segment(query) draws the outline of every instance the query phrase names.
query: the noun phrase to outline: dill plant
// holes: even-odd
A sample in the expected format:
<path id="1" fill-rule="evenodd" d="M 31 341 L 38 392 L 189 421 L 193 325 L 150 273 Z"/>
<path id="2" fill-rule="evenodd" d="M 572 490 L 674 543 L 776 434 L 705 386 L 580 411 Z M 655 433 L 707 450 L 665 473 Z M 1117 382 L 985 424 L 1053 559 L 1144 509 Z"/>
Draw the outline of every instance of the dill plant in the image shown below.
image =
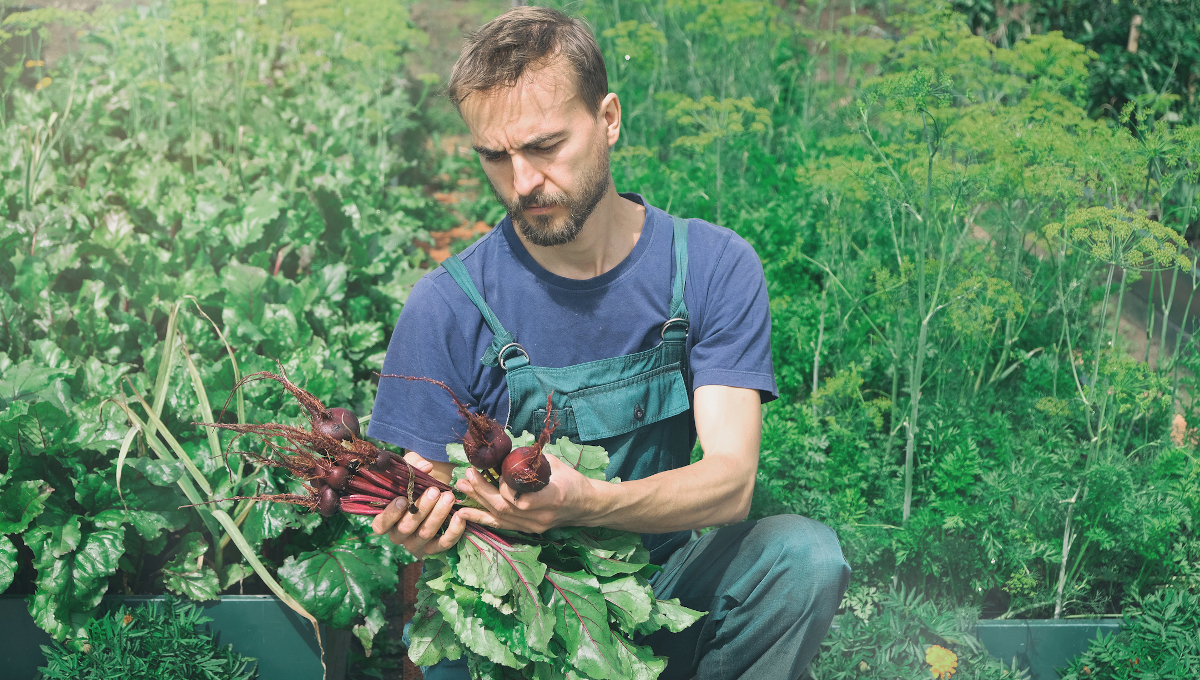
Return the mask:
<path id="1" fill-rule="evenodd" d="M 41 647 L 47 664 L 40 668 L 40 678 L 47 680 L 98 680 L 110 678 L 159 678 L 174 680 L 250 680 L 258 676 L 254 660 L 237 653 L 230 644 L 220 646 L 210 633 L 200 627 L 210 621 L 196 604 L 169 598 L 161 602 L 152 602 L 134 607 L 118 607 L 88 624 L 86 638 L 69 646 L 58 643 Z"/>

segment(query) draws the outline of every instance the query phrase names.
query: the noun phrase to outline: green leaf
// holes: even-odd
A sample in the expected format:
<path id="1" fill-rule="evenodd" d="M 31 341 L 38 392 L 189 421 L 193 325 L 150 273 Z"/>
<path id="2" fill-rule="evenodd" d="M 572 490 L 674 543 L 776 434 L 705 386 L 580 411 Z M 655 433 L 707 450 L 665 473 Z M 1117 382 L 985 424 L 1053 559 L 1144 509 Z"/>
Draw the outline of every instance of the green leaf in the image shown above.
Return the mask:
<path id="1" fill-rule="evenodd" d="M 545 590 L 548 597 L 548 605 L 556 612 L 557 618 L 555 630 L 565 643 L 568 662 L 583 673 L 596 680 L 617 680 L 628 676 L 629 666 L 616 650 L 616 642 L 609 626 L 607 605 L 596 578 L 584 572 L 564 573 L 552 569 L 547 572 Z"/>
<path id="2" fill-rule="evenodd" d="M 55 382 L 72 377 L 72 372 L 64 369 L 48 367 L 32 359 L 27 359 L 5 369 L 0 377 L 0 397 L 8 401 L 31 400 L 55 391 Z"/>
<path id="3" fill-rule="evenodd" d="M 504 613 L 512 612 L 526 627 L 526 643 L 532 649 L 546 654 L 553 631 L 554 623 L 553 613 L 542 603 L 539 588 L 548 567 L 539 560 L 542 547 L 518 544 L 507 547 L 487 542 L 481 536 L 467 535 L 459 542 L 456 552 L 458 560 L 455 570 L 465 585 L 483 590 L 483 599 Z M 507 597 L 509 601 L 502 603 L 497 599 Z"/>
<path id="4" fill-rule="evenodd" d="M 470 651 L 486 658 L 495 663 L 514 668 L 519 668 L 523 666 L 508 648 L 484 622 L 473 614 L 479 596 L 475 591 L 452 583 L 453 596 L 449 594 L 439 595 L 436 600 L 439 608 L 452 627 L 460 640 Z"/>
<path id="5" fill-rule="evenodd" d="M 649 553 L 642 545 L 639 534 L 602 528 L 587 528 L 576 533 L 568 545 L 583 560 L 588 571 L 599 576 L 613 576 L 621 574 L 633 574 L 645 567 L 649 559 Z"/>
<path id="6" fill-rule="evenodd" d="M 39 546 L 33 550 L 37 555 L 46 554 L 55 560 L 77 549 L 82 538 L 81 525 L 81 519 L 77 514 L 64 521 L 46 526 L 40 525 L 28 531 L 25 536 L 26 544 L 33 548 Z"/>
<path id="7" fill-rule="evenodd" d="M 164 531 L 173 531 L 181 527 L 179 523 L 161 513 L 143 510 L 126 510 L 119 508 L 113 508 L 99 512 L 91 518 L 94 525 L 100 528 L 115 528 L 126 523 L 130 524 L 145 540 L 150 541 L 155 539 Z"/>
<path id="8" fill-rule="evenodd" d="M 275 218 L 284 204 L 277 194 L 266 189 L 260 189 L 249 199 L 241 221 L 228 223 L 222 228 L 230 243 L 235 249 L 240 250 L 262 238 L 265 226 Z"/>
<path id="9" fill-rule="evenodd" d="M 9 485 L 0 492 L 0 534 L 18 534 L 24 532 L 31 522 L 43 512 L 46 500 L 54 490 L 39 480 L 32 480 Z"/>
<path id="10" fill-rule="evenodd" d="M 0 593 L 2 593 L 10 586 L 14 579 L 18 566 L 17 559 L 17 552 L 15 546 L 7 536 L 0 535 Z"/>
<path id="11" fill-rule="evenodd" d="M 385 556 L 374 546 L 345 542 L 320 550 L 289 557 L 278 571 L 283 587 L 310 612 L 334 628 L 348 628 L 356 616 L 363 615 L 379 601 L 383 594 L 394 590 L 398 582 L 397 570 L 385 560 Z"/>
<path id="12" fill-rule="evenodd" d="M 696 611 L 680 605 L 678 599 L 660 600 L 656 599 L 648 619 L 637 626 L 637 633 L 642 634 L 649 634 L 664 628 L 674 633 L 681 632 L 705 615 L 705 612 Z"/>
<path id="13" fill-rule="evenodd" d="M 34 566 L 37 571 L 36 591 L 30 611 L 37 625 L 60 641 L 74 632 L 70 616 L 75 613 L 89 613 L 98 606 L 108 586 L 108 579 L 116 572 L 118 561 L 124 550 L 124 528 L 94 531 L 84 536 L 77 549 L 57 555 L 51 545 L 34 540 L 27 543 L 35 555 Z M 79 517 L 73 516 L 74 533 L 78 535 Z M 60 540 L 54 543 L 60 548 L 65 544 Z"/>
<path id="14" fill-rule="evenodd" d="M 531 597 L 535 597 L 547 567 L 539 561 L 540 546 L 514 545 L 508 549 L 498 544 L 494 545 L 475 535 L 467 534 L 459 544 L 457 552 L 459 559 L 456 570 L 464 585 L 479 589 L 496 597 L 502 597 L 517 589 Z"/>
<path id="15" fill-rule="evenodd" d="M 226 564 L 223 573 L 220 578 L 220 589 L 223 590 L 227 589 L 254 573 L 253 569 L 247 565 L 239 563 L 233 564 Z"/>
<path id="16" fill-rule="evenodd" d="M 183 537 L 174 558 L 163 567 L 164 582 L 168 590 L 184 596 L 190 599 L 200 601 L 217 599 L 220 588 L 216 572 L 202 563 L 202 559 L 208 548 L 208 544 L 199 532 L 191 532 Z"/>
<path id="17" fill-rule="evenodd" d="M 231 262 L 221 270 L 222 283 L 225 290 L 225 311 L 236 311 L 239 317 L 255 325 L 261 322 L 266 303 L 265 291 L 268 274 L 264 269 L 241 264 L 237 262 Z"/>
<path id="18" fill-rule="evenodd" d="M 126 464 L 142 473 L 150 483 L 156 486 L 170 486 L 175 484 L 184 473 L 184 464 L 178 460 L 158 460 L 148 457 L 129 459 Z"/>
<path id="19" fill-rule="evenodd" d="M 617 652 L 623 663 L 627 664 L 630 670 L 627 676 L 631 680 L 656 680 L 665 668 L 667 663 L 667 657 L 656 657 L 650 647 L 637 645 L 619 635 L 615 635 Z"/>
<path id="20" fill-rule="evenodd" d="M 365 617 L 364 623 L 353 626 L 352 632 L 360 641 L 368 658 L 371 654 L 373 641 L 378 632 L 386 626 L 385 609 L 382 604 L 378 604 L 369 611 Z"/>
<path id="21" fill-rule="evenodd" d="M 593 479 L 606 480 L 605 472 L 610 458 L 602 447 L 590 445 L 583 445 L 572 442 L 566 437 L 561 437 L 558 441 L 547 445 L 543 448 L 544 452 L 553 455 L 585 476 Z"/>
<path id="22" fill-rule="evenodd" d="M 438 581 L 444 582 L 451 573 L 450 565 L 438 554 L 425 559 L 425 569 L 418 583 L 418 599 L 414 609 L 408 652 L 410 660 L 417 665 L 433 665 L 444 658 L 452 660 L 460 658 L 464 651 L 452 627 L 445 619 L 436 604 L 436 598 L 450 587 L 430 585 Z"/>
<path id="23" fill-rule="evenodd" d="M 635 576 L 627 576 L 618 578 L 600 579 L 600 589 L 608 605 L 610 612 L 625 632 L 632 633 L 638 624 L 647 619 L 653 606 L 654 600 L 653 590 L 642 580 Z"/>

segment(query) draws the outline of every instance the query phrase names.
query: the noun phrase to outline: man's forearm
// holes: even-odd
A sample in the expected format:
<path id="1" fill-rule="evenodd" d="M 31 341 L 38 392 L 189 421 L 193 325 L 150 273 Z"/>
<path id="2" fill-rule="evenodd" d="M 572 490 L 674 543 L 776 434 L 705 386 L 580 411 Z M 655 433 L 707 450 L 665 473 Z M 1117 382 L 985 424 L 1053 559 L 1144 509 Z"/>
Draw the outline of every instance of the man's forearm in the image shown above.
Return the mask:
<path id="1" fill-rule="evenodd" d="M 749 511 L 756 469 L 737 457 L 709 456 L 689 466 L 659 473 L 646 478 L 613 484 L 598 481 L 594 483 L 596 504 L 586 524 L 644 533 L 660 533 L 736 523 L 745 518 Z"/>

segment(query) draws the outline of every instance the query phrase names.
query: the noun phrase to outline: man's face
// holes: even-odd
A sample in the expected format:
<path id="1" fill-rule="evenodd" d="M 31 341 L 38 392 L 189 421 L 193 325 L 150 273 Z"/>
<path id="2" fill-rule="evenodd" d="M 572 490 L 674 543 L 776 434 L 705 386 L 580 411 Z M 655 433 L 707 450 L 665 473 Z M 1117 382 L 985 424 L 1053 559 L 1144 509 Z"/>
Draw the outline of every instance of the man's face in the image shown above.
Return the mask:
<path id="1" fill-rule="evenodd" d="M 513 224 L 525 239 L 537 246 L 554 246 L 572 242 L 611 184 L 608 151 L 611 144 L 605 116 L 591 114 L 578 96 L 573 78 L 566 65 L 552 64 L 530 71 L 513 87 L 471 94 L 459 105 L 495 196 L 507 209 Z"/>

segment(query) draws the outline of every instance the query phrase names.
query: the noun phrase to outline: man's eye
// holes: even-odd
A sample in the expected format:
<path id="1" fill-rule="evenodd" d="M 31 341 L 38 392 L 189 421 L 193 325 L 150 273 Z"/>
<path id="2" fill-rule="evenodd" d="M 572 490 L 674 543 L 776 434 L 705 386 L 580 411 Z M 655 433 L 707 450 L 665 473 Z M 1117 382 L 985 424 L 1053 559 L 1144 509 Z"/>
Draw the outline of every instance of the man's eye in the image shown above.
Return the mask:
<path id="1" fill-rule="evenodd" d="M 507 156 L 507 154 L 503 152 L 481 152 L 480 155 L 484 160 L 491 162 L 497 162 L 501 160 Z"/>

